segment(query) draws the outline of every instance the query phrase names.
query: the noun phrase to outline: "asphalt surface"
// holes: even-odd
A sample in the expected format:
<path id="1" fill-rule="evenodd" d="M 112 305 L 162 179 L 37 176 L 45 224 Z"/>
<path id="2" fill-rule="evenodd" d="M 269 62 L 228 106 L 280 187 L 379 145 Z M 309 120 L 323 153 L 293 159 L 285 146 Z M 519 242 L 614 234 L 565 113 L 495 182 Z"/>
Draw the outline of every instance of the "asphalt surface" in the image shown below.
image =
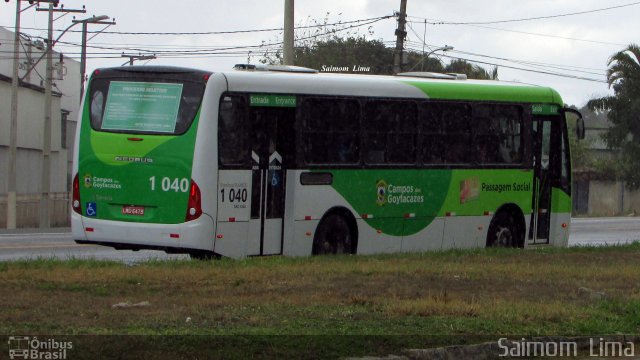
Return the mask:
<path id="1" fill-rule="evenodd" d="M 574 218 L 571 222 L 571 230 L 569 242 L 569 246 L 584 245 L 605 245 L 622 244 L 640 240 L 640 217 L 613 217 L 611 218 Z"/>
<path id="2" fill-rule="evenodd" d="M 12 231 L 0 229 L 0 261 L 43 258 L 74 259 L 94 259 L 115 260 L 127 263 L 133 263 L 141 261 L 172 259 L 187 259 L 188 255 L 167 254 L 161 251 L 145 250 L 138 251 L 120 250 L 115 250 L 109 247 L 77 244 L 72 239 L 69 228 L 60 228 L 43 230 L 35 229 L 20 229 Z M 616 218 L 584 218 L 572 219 L 569 246 L 594 246 L 620 244 L 636 241 L 640 241 L 640 217 L 618 217 Z"/>
<path id="3" fill-rule="evenodd" d="M 167 254 L 161 251 L 147 250 L 134 251 L 126 250 L 115 250 L 111 247 L 77 244 L 73 241 L 69 227 L 60 229 L 49 229 L 41 231 L 37 229 L 26 229 L 11 233 L 4 230 L 0 234 L 0 261 L 24 259 L 50 258 L 67 259 L 85 259 L 114 260 L 131 263 L 156 259 L 160 260 L 169 259 L 188 259 L 189 255 L 175 254 Z"/>

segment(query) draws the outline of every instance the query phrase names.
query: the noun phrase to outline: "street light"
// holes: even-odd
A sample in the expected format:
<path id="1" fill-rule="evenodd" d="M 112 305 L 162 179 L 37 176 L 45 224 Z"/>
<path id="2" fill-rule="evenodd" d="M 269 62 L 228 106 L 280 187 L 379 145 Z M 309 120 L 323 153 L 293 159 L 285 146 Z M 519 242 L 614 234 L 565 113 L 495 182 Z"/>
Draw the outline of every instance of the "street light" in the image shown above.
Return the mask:
<path id="1" fill-rule="evenodd" d="M 422 59 L 419 64 L 421 65 L 421 71 L 424 71 L 424 64 L 430 55 L 438 51 L 442 51 L 444 52 L 449 51 L 454 49 L 454 47 L 453 46 L 445 45 L 445 46 L 437 48 L 429 52 L 425 55 L 423 51 L 423 54 Z M 414 69 L 418 64 L 415 64 L 410 71 Z"/>
<path id="2" fill-rule="evenodd" d="M 82 39 L 81 60 L 81 64 L 80 73 L 81 77 L 80 98 L 81 102 L 84 95 L 84 91 L 86 71 L 86 57 L 87 35 L 87 24 L 99 24 L 114 25 L 116 21 L 104 22 L 110 17 L 106 15 L 95 16 L 95 15 L 89 18 L 81 20 L 72 20 L 72 26 L 82 22 Z"/>
<path id="3" fill-rule="evenodd" d="M 105 20 L 109 19 L 109 16 L 105 15 L 95 16 L 95 15 L 90 18 L 89 18 L 82 20 L 72 20 L 73 23 L 90 23 Z"/>

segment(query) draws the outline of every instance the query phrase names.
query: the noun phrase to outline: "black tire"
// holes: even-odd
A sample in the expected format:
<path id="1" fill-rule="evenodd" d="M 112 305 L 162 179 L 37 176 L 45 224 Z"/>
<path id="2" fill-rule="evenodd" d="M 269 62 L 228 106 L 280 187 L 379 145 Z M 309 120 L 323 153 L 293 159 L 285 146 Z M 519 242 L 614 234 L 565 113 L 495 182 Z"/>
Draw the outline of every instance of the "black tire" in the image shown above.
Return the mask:
<path id="1" fill-rule="evenodd" d="M 195 250 L 188 253 L 191 259 L 196 260 L 206 261 L 214 259 L 218 259 L 221 257 L 213 252 L 201 250 Z"/>
<path id="2" fill-rule="evenodd" d="M 521 234 L 520 227 L 513 215 L 506 211 L 502 211 L 495 215 L 490 225 L 488 230 L 486 246 L 489 247 L 519 247 L 521 240 Z"/>
<path id="3" fill-rule="evenodd" d="M 336 254 L 349 254 L 353 253 L 353 245 L 355 240 L 350 228 L 348 221 L 342 216 L 336 213 L 332 213 L 323 218 L 319 224 L 314 236 L 313 245 L 313 255 Z"/>

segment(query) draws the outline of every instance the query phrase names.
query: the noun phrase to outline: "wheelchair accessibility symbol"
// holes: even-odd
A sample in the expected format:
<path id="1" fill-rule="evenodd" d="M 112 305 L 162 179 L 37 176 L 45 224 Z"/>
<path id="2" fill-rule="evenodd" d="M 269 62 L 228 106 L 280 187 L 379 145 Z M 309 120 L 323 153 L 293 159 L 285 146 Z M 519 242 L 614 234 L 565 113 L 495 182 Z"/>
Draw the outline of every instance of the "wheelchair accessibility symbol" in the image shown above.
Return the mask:
<path id="1" fill-rule="evenodd" d="M 271 182 L 271 186 L 273 187 L 278 186 L 279 182 L 280 182 L 279 177 L 279 176 L 278 172 L 274 171 L 273 173 L 272 171 Z"/>
<path id="2" fill-rule="evenodd" d="M 86 208 L 85 212 L 86 216 L 91 217 L 95 217 L 97 214 L 97 207 L 96 203 L 92 202 L 87 202 L 86 204 Z"/>

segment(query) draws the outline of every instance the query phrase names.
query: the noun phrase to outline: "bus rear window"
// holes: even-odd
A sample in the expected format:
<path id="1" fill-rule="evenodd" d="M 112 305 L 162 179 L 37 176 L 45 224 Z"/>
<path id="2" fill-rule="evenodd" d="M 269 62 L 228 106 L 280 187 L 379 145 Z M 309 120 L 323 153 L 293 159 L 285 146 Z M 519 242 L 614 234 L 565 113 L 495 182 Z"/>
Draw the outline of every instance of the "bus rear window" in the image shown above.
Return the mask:
<path id="1" fill-rule="evenodd" d="M 90 93 L 90 117 L 93 130 L 112 132 L 178 135 L 187 131 L 193 121 L 200 105 L 204 90 L 204 84 L 157 79 L 150 81 L 128 81 L 121 79 L 98 78 L 92 82 Z"/>

